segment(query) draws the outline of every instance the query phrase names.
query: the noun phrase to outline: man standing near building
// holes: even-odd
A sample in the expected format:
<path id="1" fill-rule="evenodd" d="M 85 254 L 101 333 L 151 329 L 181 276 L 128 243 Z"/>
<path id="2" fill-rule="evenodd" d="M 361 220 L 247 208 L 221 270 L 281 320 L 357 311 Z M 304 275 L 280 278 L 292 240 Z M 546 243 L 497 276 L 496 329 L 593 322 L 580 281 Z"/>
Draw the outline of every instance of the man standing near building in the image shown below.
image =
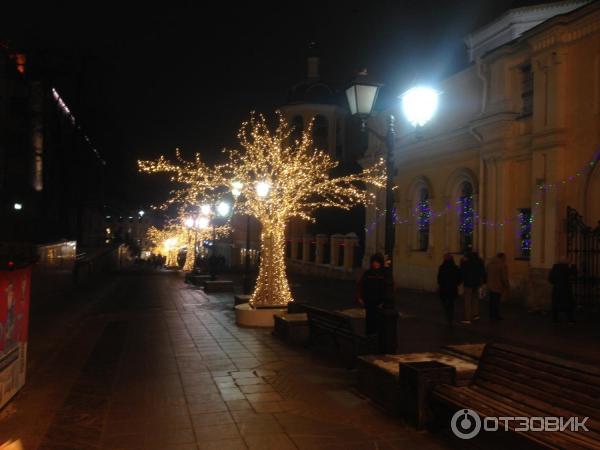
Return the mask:
<path id="1" fill-rule="evenodd" d="M 508 270 L 506 262 L 506 257 L 504 253 L 498 253 L 487 266 L 487 286 L 489 297 L 489 312 L 491 321 L 497 321 L 503 319 L 500 314 L 500 306 L 502 295 L 508 293 L 509 287 Z"/>
<path id="2" fill-rule="evenodd" d="M 469 250 L 461 263 L 461 270 L 464 289 L 464 319 L 461 323 L 470 324 L 472 320 L 477 320 L 480 318 L 479 313 L 479 289 L 485 282 L 486 275 L 484 263 L 477 253 Z"/>

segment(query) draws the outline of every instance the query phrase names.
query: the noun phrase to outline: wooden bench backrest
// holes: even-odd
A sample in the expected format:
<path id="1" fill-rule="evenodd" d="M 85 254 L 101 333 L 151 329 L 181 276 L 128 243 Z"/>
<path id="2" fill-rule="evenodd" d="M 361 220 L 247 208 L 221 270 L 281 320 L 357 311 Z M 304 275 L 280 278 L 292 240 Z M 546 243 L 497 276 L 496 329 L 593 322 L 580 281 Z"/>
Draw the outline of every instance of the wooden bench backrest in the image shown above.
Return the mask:
<path id="1" fill-rule="evenodd" d="M 322 309 L 310 306 L 312 307 L 306 307 L 306 311 L 309 322 L 314 324 L 329 331 L 341 334 L 353 334 L 352 326 L 348 318 L 341 314 L 335 312 Z"/>
<path id="2" fill-rule="evenodd" d="M 581 417 L 588 416 L 595 421 L 600 420 L 600 368 L 566 360 L 536 352 L 501 344 L 487 344 L 474 379 L 474 384 L 486 389 L 493 389 L 500 395 L 507 395 L 516 402 L 520 401 L 532 408 L 539 410 L 549 403 L 553 408 L 546 415 L 561 413 L 571 416 L 575 415 Z"/>

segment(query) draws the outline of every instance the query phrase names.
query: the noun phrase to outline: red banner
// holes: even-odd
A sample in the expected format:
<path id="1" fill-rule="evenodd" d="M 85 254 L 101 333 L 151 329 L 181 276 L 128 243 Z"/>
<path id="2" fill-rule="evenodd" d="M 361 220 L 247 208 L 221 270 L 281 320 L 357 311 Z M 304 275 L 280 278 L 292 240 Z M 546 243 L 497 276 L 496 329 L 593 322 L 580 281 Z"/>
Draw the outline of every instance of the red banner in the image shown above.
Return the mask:
<path id="1" fill-rule="evenodd" d="M 28 332 L 31 270 L 29 267 L 7 271 L 0 271 L 0 408 L 24 385 L 25 379 Z"/>

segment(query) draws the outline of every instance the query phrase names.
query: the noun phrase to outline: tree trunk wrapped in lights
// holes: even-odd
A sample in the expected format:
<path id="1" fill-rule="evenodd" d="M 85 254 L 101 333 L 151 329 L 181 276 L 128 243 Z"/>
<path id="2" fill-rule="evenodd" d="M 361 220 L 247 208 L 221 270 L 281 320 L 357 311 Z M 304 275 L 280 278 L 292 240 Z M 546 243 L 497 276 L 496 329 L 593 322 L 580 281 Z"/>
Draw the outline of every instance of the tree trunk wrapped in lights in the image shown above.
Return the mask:
<path id="1" fill-rule="evenodd" d="M 287 304 L 292 298 L 286 274 L 285 265 L 285 238 L 284 234 L 285 226 L 274 226 L 270 224 L 263 227 L 261 234 L 261 257 L 259 271 L 256 288 L 251 297 L 251 304 L 254 306 L 267 306 Z"/>

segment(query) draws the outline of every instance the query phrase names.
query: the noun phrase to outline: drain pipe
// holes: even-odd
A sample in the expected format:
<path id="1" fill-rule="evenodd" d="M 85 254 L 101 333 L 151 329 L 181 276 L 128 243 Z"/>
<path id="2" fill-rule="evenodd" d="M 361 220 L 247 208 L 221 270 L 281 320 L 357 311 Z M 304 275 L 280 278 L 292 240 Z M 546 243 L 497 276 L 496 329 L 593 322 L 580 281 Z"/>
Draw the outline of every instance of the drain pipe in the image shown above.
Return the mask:
<path id="1" fill-rule="evenodd" d="M 485 189 L 485 168 L 480 154 L 479 163 L 479 178 L 478 201 L 478 238 L 476 244 L 481 255 L 484 259 L 486 255 L 485 248 L 485 244 L 484 227 L 480 218 L 483 212 Z M 479 113 L 479 117 L 484 115 L 487 104 L 488 81 L 484 71 L 485 69 L 481 57 L 477 57 L 475 63 L 477 76 L 482 82 L 482 89 L 481 108 Z M 483 140 L 482 136 L 477 130 L 475 126 L 469 126 L 469 133 L 476 139 L 479 144 L 482 144 Z"/>

